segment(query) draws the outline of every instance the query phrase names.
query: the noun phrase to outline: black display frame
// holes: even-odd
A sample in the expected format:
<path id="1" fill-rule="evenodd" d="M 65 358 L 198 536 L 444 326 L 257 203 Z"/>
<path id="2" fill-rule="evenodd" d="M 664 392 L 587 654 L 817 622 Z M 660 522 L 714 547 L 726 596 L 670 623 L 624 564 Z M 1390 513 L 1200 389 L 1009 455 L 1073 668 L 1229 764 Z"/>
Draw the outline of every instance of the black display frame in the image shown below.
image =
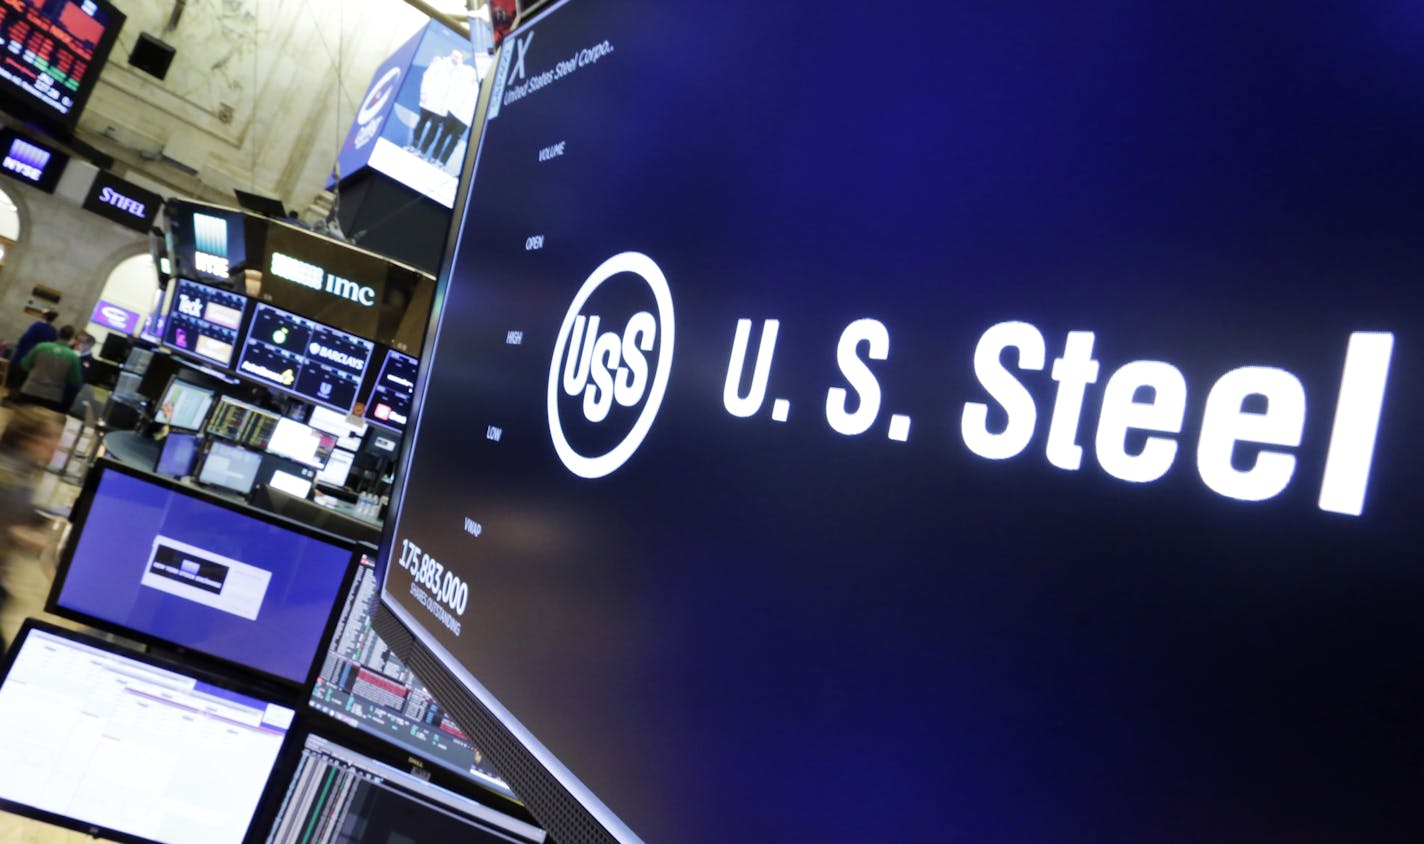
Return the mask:
<path id="1" fill-rule="evenodd" d="M 4 82 L 4 109 L 23 118 L 64 133 L 74 132 L 117 42 L 118 36 L 126 24 L 129 17 L 110 0 L 90 0 L 112 17 L 112 23 L 106 27 L 88 63 L 89 78 L 74 92 L 72 105 L 67 114 L 42 106 L 40 100 L 13 83 Z"/>
<path id="2" fill-rule="evenodd" d="M 159 345 L 177 357 L 198 363 L 202 366 L 221 372 L 233 372 L 254 311 L 253 301 L 239 293 L 201 281 L 178 276 L 172 283 L 168 305 L 164 313 L 163 334 L 160 338 Z M 243 312 L 236 333 L 232 356 L 226 365 L 196 352 L 184 349 L 169 342 L 169 335 L 174 327 L 171 318 L 173 309 L 176 305 L 179 285 L 185 283 L 229 294 L 238 296 L 244 300 Z"/>
<path id="3" fill-rule="evenodd" d="M 308 737 L 315 735 L 366 756 L 376 761 L 413 774 L 432 784 L 523 822 L 538 826 L 538 821 L 525 805 L 391 743 L 312 708 L 305 700 L 301 705 L 289 735 L 291 742 L 284 747 L 261 803 L 264 810 L 262 840 L 266 840 L 279 815 L 288 786 L 295 773 Z"/>
<path id="4" fill-rule="evenodd" d="M 273 689 L 248 684 L 245 680 L 209 666 L 151 648 L 141 651 L 36 618 L 31 617 L 24 620 L 14 640 L 0 661 L 0 684 L 8 678 L 14 662 L 31 632 L 38 631 L 162 669 L 190 676 L 202 682 L 256 698 L 264 698 L 293 710 L 294 716 L 276 756 L 242 839 L 243 844 L 257 844 L 266 840 L 276 808 L 272 803 L 272 796 L 278 782 L 285 783 L 290 774 L 284 767 L 291 754 L 305 708 L 304 702 L 273 697 Z M 0 798 L 0 810 L 88 835 L 125 844 L 159 844 L 163 843 L 119 830 L 96 825 L 20 803 Z"/>
<path id="5" fill-rule="evenodd" d="M 354 407 L 361 399 L 361 389 L 369 376 L 371 360 L 381 346 L 375 341 L 262 301 L 248 299 L 253 304 L 248 310 L 240 342 L 235 350 L 231 370 L 237 376 L 253 383 L 311 404 L 317 405 L 349 415 Z M 265 308 L 361 341 L 371 345 L 370 353 L 355 386 L 351 405 L 344 408 L 339 405 L 325 401 L 240 370 L 240 364 L 246 354 L 257 319 L 259 308 Z"/>
<path id="6" fill-rule="evenodd" d="M 251 677 L 255 688 L 268 689 L 302 705 L 319 671 L 326 644 L 335 630 L 340 610 L 340 601 L 350 589 L 360 562 L 361 546 L 350 539 L 303 524 L 251 506 L 218 493 L 102 457 L 92 466 L 71 512 L 71 530 L 59 557 L 53 581 L 44 606 L 45 612 L 93 627 L 210 667 L 209 671 L 238 673 Z M 60 605 L 59 600 L 100 483 L 109 472 L 115 472 L 268 524 L 347 551 L 347 563 L 303 680 L 299 682 L 195 649 Z"/>

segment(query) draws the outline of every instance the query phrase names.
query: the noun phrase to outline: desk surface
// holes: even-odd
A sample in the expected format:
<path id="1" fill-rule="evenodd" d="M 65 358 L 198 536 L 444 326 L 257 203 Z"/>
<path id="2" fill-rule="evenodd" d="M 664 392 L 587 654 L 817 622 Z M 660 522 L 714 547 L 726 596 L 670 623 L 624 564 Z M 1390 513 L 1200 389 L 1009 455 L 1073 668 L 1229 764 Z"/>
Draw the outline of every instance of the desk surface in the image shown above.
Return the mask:
<path id="1" fill-rule="evenodd" d="M 161 443 L 133 431 L 111 431 L 104 436 L 104 446 L 109 455 L 115 459 L 131 466 L 151 472 L 155 467 L 161 451 Z"/>

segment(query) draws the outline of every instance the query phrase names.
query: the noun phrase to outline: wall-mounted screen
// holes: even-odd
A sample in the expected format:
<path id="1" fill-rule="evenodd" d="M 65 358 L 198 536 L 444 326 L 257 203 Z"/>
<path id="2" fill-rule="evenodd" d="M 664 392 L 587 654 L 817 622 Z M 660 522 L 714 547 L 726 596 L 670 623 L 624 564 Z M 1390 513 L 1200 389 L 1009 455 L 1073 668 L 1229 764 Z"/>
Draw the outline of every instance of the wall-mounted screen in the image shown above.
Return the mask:
<path id="1" fill-rule="evenodd" d="M 373 386 L 365 408 L 366 418 L 373 422 L 402 432 L 408 420 L 418 366 L 418 360 L 390 349 L 383 362 L 377 379 Z"/>
<path id="2" fill-rule="evenodd" d="M 237 372 L 316 403 L 349 413 L 354 403 L 374 347 L 369 341 L 265 304 L 257 303 L 237 367 Z"/>
<path id="3" fill-rule="evenodd" d="M 148 639 L 169 643 L 294 683 L 306 681 L 351 564 L 351 548 L 263 518 L 242 505 L 223 504 L 174 485 L 119 471 L 110 465 L 96 470 L 87 482 L 74 518 L 74 539 L 67 550 L 49 602 L 53 611 Z"/>
<path id="4" fill-rule="evenodd" d="M 174 351 L 227 368 L 231 366 L 248 302 L 246 296 L 180 278 L 176 280 L 170 308 L 167 315 L 163 339 L 164 345 Z"/>
<path id="5" fill-rule="evenodd" d="M 395 655 L 371 627 L 370 617 L 380 590 L 373 560 L 363 554 L 311 694 L 311 707 L 406 750 L 416 756 L 446 768 L 506 796 L 514 796 L 487 757 L 473 746 L 468 735 L 458 726 L 425 685 Z"/>
<path id="6" fill-rule="evenodd" d="M 4 128 L 0 133 L 0 173 L 51 194 L 57 185 L 69 160 L 68 155 L 54 148 Z"/>
<path id="7" fill-rule="evenodd" d="M 473 50 L 470 39 L 438 21 L 431 21 L 377 69 L 338 159 L 342 179 L 367 166 L 452 209 L 482 80 L 491 60 L 487 54 Z"/>
<path id="8" fill-rule="evenodd" d="M 0 6 L 0 100 L 8 111 L 24 114 L 61 127 L 74 128 L 126 17 L 106 0 L 8 0 Z"/>
<path id="9" fill-rule="evenodd" d="M 249 229 L 260 232 L 263 223 L 237 210 L 171 199 L 166 207 L 171 247 L 170 254 L 173 264 L 173 276 L 224 285 L 233 282 L 236 272 L 246 267 L 249 253 Z"/>
<path id="10" fill-rule="evenodd" d="M 339 844 L 353 840 L 349 830 L 360 830 L 360 840 L 391 842 L 461 842 L 465 844 L 536 844 L 545 840 L 545 833 L 538 827 L 429 781 L 428 776 L 421 776 L 315 733 L 307 735 L 298 765 L 268 840 L 274 844 Z"/>
<path id="11" fill-rule="evenodd" d="M 718 6 L 558 0 L 505 40 L 473 173 L 449 252 L 390 511 L 382 600 L 417 639 L 379 630 L 485 749 L 557 840 L 580 840 L 600 826 L 616 841 L 1075 841 L 1404 840 L 1418 830 L 1419 747 L 1409 738 L 1424 688 L 1412 669 L 1424 649 L 1424 452 L 1415 439 L 1424 428 L 1424 176 L 1419 5 L 1330 3 L 1293 15 L 1282 4 L 1159 2 L 896 3 L 867 28 L 866 4 Z"/>
<path id="12" fill-rule="evenodd" d="M 244 841 L 295 714 L 291 708 L 189 666 L 124 649 L 94 638 L 31 620 L 22 629 L 0 689 L 0 807 L 105 838 L 163 844 L 237 844 Z"/>

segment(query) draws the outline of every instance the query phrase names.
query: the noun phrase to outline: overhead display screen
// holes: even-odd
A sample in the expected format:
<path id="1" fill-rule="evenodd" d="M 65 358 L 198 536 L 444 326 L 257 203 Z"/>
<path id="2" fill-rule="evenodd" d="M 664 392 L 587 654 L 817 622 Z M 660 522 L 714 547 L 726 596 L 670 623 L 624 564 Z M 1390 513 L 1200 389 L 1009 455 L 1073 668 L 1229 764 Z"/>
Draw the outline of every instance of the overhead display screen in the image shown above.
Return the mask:
<path id="1" fill-rule="evenodd" d="M 1424 342 L 1424 160 L 1418 89 L 1417 9 L 1400 4 L 1329 4 L 1303 16 L 1280 4 L 1110 3 L 910 4 L 869 30 L 864 3 L 804 10 L 744 4 L 701 11 L 668 4 L 567 0 L 507 37 L 415 394 L 393 508 L 382 601 L 417 640 L 376 627 L 466 728 L 557 841 L 581 840 L 556 781 L 596 824 L 624 842 L 1408 840 L 1417 836 L 1418 747 L 1410 740 L 1424 694 L 1415 664 L 1424 648 L 1424 513 L 1420 344 Z M 496 718 L 523 749 L 489 741 Z"/>
<path id="2" fill-rule="evenodd" d="M 402 432 L 408 420 L 418 366 L 418 360 L 390 349 L 387 354 L 366 405 L 366 418 L 373 422 Z"/>
<path id="3" fill-rule="evenodd" d="M 238 372 L 317 403 L 348 413 L 353 406 L 374 346 L 371 342 L 258 302 L 237 368 Z"/>
<path id="4" fill-rule="evenodd" d="M 231 366 L 239 334 L 249 301 L 240 294 L 177 278 L 164 329 L 163 344 L 175 351 L 218 364 L 224 368 Z"/>
<path id="5" fill-rule="evenodd" d="M 0 8 L 0 90 L 12 107 L 62 126 L 74 127 L 126 16 L 105 0 L 2 0 Z"/>
<path id="6" fill-rule="evenodd" d="M 69 156 L 53 148 L 30 139 L 11 130 L 0 130 L 0 173 L 49 193 L 54 191 L 68 163 Z"/>

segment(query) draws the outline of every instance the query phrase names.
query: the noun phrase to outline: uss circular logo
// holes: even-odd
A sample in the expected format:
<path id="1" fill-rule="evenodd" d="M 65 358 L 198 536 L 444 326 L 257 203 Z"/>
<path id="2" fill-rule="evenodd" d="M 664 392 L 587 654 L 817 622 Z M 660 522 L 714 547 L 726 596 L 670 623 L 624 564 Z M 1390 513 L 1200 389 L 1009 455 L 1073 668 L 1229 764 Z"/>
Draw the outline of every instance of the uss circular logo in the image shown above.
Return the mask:
<path id="1" fill-rule="evenodd" d="M 667 278 L 653 260 L 640 252 L 623 252 L 606 260 L 583 282 L 563 320 L 550 364 L 547 406 L 552 442 L 561 461 L 575 475 L 594 480 L 618 470 L 638 449 L 651 428 L 663 400 L 671 371 L 676 326 Z"/>

